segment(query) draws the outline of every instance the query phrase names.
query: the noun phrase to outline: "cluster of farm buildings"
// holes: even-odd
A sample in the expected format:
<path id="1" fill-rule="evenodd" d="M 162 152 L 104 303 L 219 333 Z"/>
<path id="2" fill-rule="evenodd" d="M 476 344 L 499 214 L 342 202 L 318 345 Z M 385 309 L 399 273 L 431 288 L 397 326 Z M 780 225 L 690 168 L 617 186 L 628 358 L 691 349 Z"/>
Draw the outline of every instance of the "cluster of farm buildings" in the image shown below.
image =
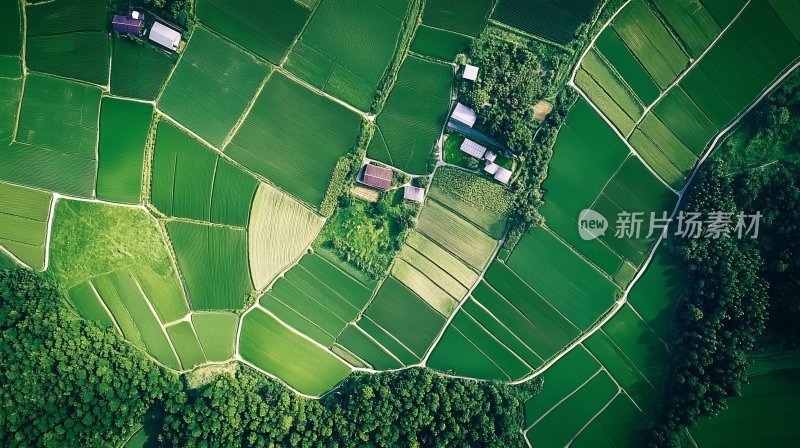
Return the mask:
<path id="1" fill-rule="evenodd" d="M 128 15 L 114 15 L 112 19 L 112 28 L 116 33 L 138 37 L 142 36 L 146 33 L 145 26 L 144 13 L 136 10 L 131 10 Z M 149 40 L 170 51 L 175 51 L 179 48 L 181 41 L 181 33 L 173 28 L 160 22 L 155 21 L 149 30 L 148 37 Z"/>

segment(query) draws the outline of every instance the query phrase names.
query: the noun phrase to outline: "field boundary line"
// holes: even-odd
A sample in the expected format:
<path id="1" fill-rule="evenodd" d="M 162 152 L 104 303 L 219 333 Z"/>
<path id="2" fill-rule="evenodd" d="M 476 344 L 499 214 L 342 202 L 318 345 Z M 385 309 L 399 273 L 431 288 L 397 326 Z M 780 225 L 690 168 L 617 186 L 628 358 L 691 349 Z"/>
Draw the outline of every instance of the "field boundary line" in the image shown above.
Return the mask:
<path id="1" fill-rule="evenodd" d="M 92 277 L 86 280 L 86 281 L 90 287 L 95 297 L 101 305 L 111 320 L 114 327 L 119 333 L 120 335 L 124 335 L 115 317 L 107 306 L 101 295 L 100 295 L 92 281 Z"/>
<path id="2" fill-rule="evenodd" d="M 395 360 L 402 366 L 406 365 L 390 351 L 368 333 L 364 330 L 356 323 L 347 324 L 355 328 L 373 342 L 379 348 L 386 353 Z"/>
<path id="3" fill-rule="evenodd" d="M 509 352 L 523 364 L 528 367 L 532 371 L 536 369 L 520 356 L 513 350 L 505 344 L 474 317 L 465 310 L 466 316 L 478 326 L 500 345 Z M 512 377 L 501 367 L 495 363 L 493 358 L 492 358 L 482 350 L 465 334 L 456 328 L 465 338 L 489 358 L 502 371 L 510 378 Z M 537 354 L 537 357 L 541 358 Z"/>
<path id="4" fill-rule="evenodd" d="M 622 354 L 625 360 L 629 361 L 629 363 L 636 371 L 650 386 L 656 393 L 660 392 L 652 385 L 649 380 L 630 359 L 624 351 L 616 343 L 610 336 L 601 329 L 601 331 L 609 340 Z M 599 364 L 605 369 L 611 379 L 618 387 L 621 392 L 625 392 L 627 396 L 627 390 L 619 384 L 618 380 L 615 377 L 592 351 L 583 344 L 581 345 L 583 349 Z M 634 405 L 640 412 L 645 413 L 638 404 L 632 397 L 628 396 Z"/>
<path id="5" fill-rule="evenodd" d="M 175 62 L 167 77 L 164 81 L 154 99 L 153 102 L 158 111 L 158 104 L 174 74 L 182 60 L 185 54 L 189 44 L 193 36 L 194 32 L 194 28 L 192 28 L 190 33 L 186 40 L 186 46 L 184 47 L 182 52 L 180 52 L 178 58 Z"/>
<path id="6" fill-rule="evenodd" d="M 288 60 L 290 55 L 293 51 L 295 47 L 301 40 L 309 24 L 315 16 L 319 8 L 321 1 L 317 1 L 314 6 L 309 9 L 310 11 L 308 16 L 299 32 L 287 49 L 286 53 L 281 60 L 277 66 L 282 68 Z M 303 3 L 302 2 L 298 2 L 302 7 Z"/>
<path id="7" fill-rule="evenodd" d="M 130 270 L 126 270 L 136 285 L 138 292 L 141 294 L 153 316 L 156 320 L 164 336 L 167 340 L 170 347 L 175 357 L 182 369 L 184 368 L 183 364 L 166 329 L 151 302 L 149 298 L 143 290 L 137 279 Z"/>
<path id="8" fill-rule="evenodd" d="M 546 360 L 535 350 L 524 341 L 515 333 L 489 309 L 472 296 L 471 296 L 466 300 L 473 300 L 477 306 L 484 310 L 490 317 L 496 321 L 514 337 L 519 342 L 543 362 Z M 535 326 L 524 314 L 502 294 L 497 291 L 487 282 L 485 283 L 506 302 L 509 306 L 520 314 L 526 321 Z M 535 368 L 531 367 L 534 371 Z"/>
<path id="9" fill-rule="evenodd" d="M 619 391 L 592 417 L 592 418 L 578 430 L 578 431 L 569 441 L 565 447 L 570 447 L 573 442 L 580 436 L 583 431 L 607 409 L 623 392 Z"/>
<path id="10" fill-rule="evenodd" d="M 637 317 L 641 320 L 651 333 L 653 333 L 660 342 L 666 347 L 669 353 L 669 346 L 666 341 L 663 340 L 660 335 L 657 334 L 650 325 L 643 317 L 634 307 L 633 304 L 628 301 L 627 300 L 626 304 Z M 683 296 L 683 290 L 682 292 L 678 297 Z"/>
<path id="11" fill-rule="evenodd" d="M 490 356 L 482 349 L 475 344 L 472 340 L 459 329 L 454 325 L 452 325 L 452 329 L 462 336 L 472 346 L 476 349 L 495 367 L 504 375 L 510 380 L 511 376 Z M 521 362 L 532 370 L 533 368 L 525 362 L 523 361 Z M 516 357 L 516 355 L 510 349 L 509 351 Z"/>
<path id="12" fill-rule="evenodd" d="M 577 386 L 574 390 L 562 398 L 558 401 L 550 408 L 538 418 L 529 426 L 524 430 L 525 434 L 542 420 L 546 417 L 555 409 L 584 387 L 596 377 L 603 372 L 607 372 L 602 364 L 599 364 L 600 368 L 592 374 L 582 383 Z"/>
<path id="13" fill-rule="evenodd" d="M 24 268 L 26 268 L 30 270 L 34 270 L 31 267 L 21 260 L 8 249 L 6 248 L 1 244 L 0 245 L 0 253 L 2 253 L 8 255 L 14 261 Z"/>
<path id="14" fill-rule="evenodd" d="M 266 75 L 242 114 L 227 135 L 220 146 L 220 150 L 224 152 L 224 150 L 237 133 L 243 123 L 245 122 L 260 96 L 264 88 L 274 72 L 275 68 L 271 66 L 269 71 Z"/>
<path id="15" fill-rule="evenodd" d="M 362 316 L 355 321 L 356 324 L 363 318 L 369 319 L 371 323 L 387 334 L 390 338 L 396 342 L 406 350 L 408 351 L 408 353 L 421 360 L 416 363 L 406 367 L 417 366 L 423 366 L 421 358 L 411 349 L 404 343 L 398 339 L 396 335 L 385 328 L 381 325 L 376 322 L 368 316 Z"/>

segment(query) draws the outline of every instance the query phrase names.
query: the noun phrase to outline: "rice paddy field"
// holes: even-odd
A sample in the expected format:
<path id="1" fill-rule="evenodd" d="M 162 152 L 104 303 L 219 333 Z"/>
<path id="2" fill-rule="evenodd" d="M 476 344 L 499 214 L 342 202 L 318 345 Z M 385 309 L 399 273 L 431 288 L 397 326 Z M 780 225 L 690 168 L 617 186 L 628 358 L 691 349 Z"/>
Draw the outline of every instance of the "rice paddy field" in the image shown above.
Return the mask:
<path id="1" fill-rule="evenodd" d="M 418 231 L 475 270 L 479 270 L 488 263 L 497 245 L 497 241 L 492 238 L 470 222 L 438 202 L 431 200 L 425 206 L 419 220 Z M 464 240 L 469 241 L 469 245 L 462 244 Z"/>
<path id="2" fill-rule="evenodd" d="M 20 55 L 22 46 L 22 20 L 19 2 L 4 2 L 0 7 L 0 77 L 16 78 L 20 76 L 22 71 L 22 67 Z"/>
<path id="3" fill-rule="evenodd" d="M 142 177 L 146 142 L 153 118 L 153 109 L 152 105 L 107 97 L 102 100 L 100 119 L 100 134 L 98 152 L 98 170 L 96 190 L 96 196 L 101 199 L 114 202 L 134 204 L 141 202 Z"/>
<path id="4" fill-rule="evenodd" d="M 369 110 L 379 84 L 392 59 L 405 21 L 410 2 L 406 0 L 325 0 L 320 3 L 290 54 L 285 66 L 288 70 L 315 87 L 340 99 L 363 111 Z"/>
<path id="5" fill-rule="evenodd" d="M 591 19 L 599 2 L 595 0 L 578 0 L 574 1 L 566 0 L 551 1 L 543 0 L 499 0 L 494 10 L 492 18 L 497 21 L 531 35 L 560 44 L 566 44 L 572 40 L 578 27 Z"/>
<path id="6" fill-rule="evenodd" d="M 264 1 L 252 0 L 232 2 L 221 0 L 198 0 L 196 8 L 197 16 L 202 23 L 263 58 L 276 65 L 280 64 L 311 14 L 311 9 L 294 0 L 274 0 Z"/>
<path id="7" fill-rule="evenodd" d="M 157 97 L 172 70 L 174 65 L 173 58 L 162 50 L 149 46 L 142 45 L 130 39 L 116 36 L 113 40 L 113 46 L 110 79 L 110 90 L 113 95 L 151 101 Z"/>
<path id="8" fill-rule="evenodd" d="M 0 245 L 18 259 L 33 269 L 42 270 L 45 266 L 45 251 L 47 231 L 47 223 L 50 213 L 51 195 L 40 191 L 0 182 Z"/>
<path id="9" fill-rule="evenodd" d="M 466 48 L 479 33 L 487 22 L 489 13 L 492 7 L 492 1 L 488 0 L 471 1 L 467 3 L 451 0 L 433 0 L 425 2 L 422 19 L 422 24 L 417 29 L 411 48 L 414 52 L 449 62 L 454 60 L 456 55 L 464 52 Z"/>
<path id="10" fill-rule="evenodd" d="M 231 132 L 255 96 L 271 69 L 252 55 L 237 47 L 202 26 L 197 26 L 194 31 L 179 62 L 158 101 L 159 109 L 216 147 L 222 147 Z"/>
<path id="11" fill-rule="evenodd" d="M 249 169 L 263 176 L 288 193 L 314 207 L 319 205 L 328 187 L 332 170 L 339 157 L 350 150 L 355 145 L 361 122 L 358 115 L 333 101 L 314 93 L 279 72 L 271 76 L 246 118 L 225 150 L 226 154 Z"/>
<path id="12" fill-rule="evenodd" d="M 233 357 L 236 343 L 236 336 L 239 320 L 237 315 L 232 313 L 208 312 L 210 313 L 192 313 L 191 322 L 202 347 L 204 354 L 208 361 L 217 362 L 227 361 Z"/>
<path id="13" fill-rule="evenodd" d="M 26 5 L 25 9 L 27 24 L 25 59 L 28 67 L 33 70 L 83 81 L 103 86 L 108 85 L 110 44 L 107 32 L 106 2 L 102 0 L 56 0 Z"/>
<path id="14" fill-rule="evenodd" d="M 256 180 L 217 155 L 202 144 L 166 121 L 159 121 L 153 160 L 151 202 L 160 211 L 169 216 L 228 225 L 243 228 L 248 225 L 250 207 L 258 185 Z"/>
<path id="15" fill-rule="evenodd" d="M 169 224 L 167 229 L 174 248 L 176 258 L 193 310 L 238 310 L 244 306 L 245 299 L 253 290 L 247 259 L 247 234 L 244 230 L 176 221 Z"/>
<path id="16" fill-rule="evenodd" d="M 411 174 L 426 174 L 430 171 L 429 162 L 436 142 L 441 134 L 443 124 L 447 119 L 450 107 L 453 75 L 453 70 L 451 66 L 428 61 L 411 55 L 404 61 L 395 84 L 383 110 L 377 119 L 377 128 L 368 149 L 368 157 L 386 163 Z"/>
<path id="17" fill-rule="evenodd" d="M 268 286 L 278 274 L 300 258 L 316 237 L 324 223 L 316 214 L 299 202 L 269 185 L 261 183 L 258 188 L 253 203 L 250 221 L 248 226 L 250 267 L 255 289 L 261 290 Z"/>

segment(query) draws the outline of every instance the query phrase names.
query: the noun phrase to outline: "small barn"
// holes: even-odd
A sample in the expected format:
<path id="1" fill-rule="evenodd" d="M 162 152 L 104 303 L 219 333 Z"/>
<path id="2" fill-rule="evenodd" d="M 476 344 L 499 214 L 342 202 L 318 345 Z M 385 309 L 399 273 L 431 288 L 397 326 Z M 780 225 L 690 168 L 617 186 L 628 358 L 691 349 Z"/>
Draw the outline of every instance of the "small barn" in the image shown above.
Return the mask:
<path id="1" fill-rule="evenodd" d="M 490 161 L 488 162 L 487 162 L 484 168 L 484 171 L 491 175 L 493 175 L 497 172 L 500 167 L 500 166 Z"/>
<path id="2" fill-rule="evenodd" d="M 463 142 L 460 147 L 461 151 L 469 155 L 478 159 L 482 159 L 487 151 L 486 147 L 475 142 L 469 139 L 465 138 Z"/>
<path id="3" fill-rule="evenodd" d="M 124 35 L 128 35 L 141 36 L 144 24 L 143 20 L 137 11 L 133 11 L 130 16 L 114 15 L 112 19 L 112 27 L 115 32 Z"/>
<path id="4" fill-rule="evenodd" d="M 364 167 L 363 172 L 358 181 L 365 185 L 383 190 L 387 190 L 391 188 L 391 183 L 393 175 L 393 171 L 390 169 L 371 164 L 366 164 Z"/>
<path id="5" fill-rule="evenodd" d="M 471 128 L 472 128 L 477 120 L 477 116 L 476 112 L 472 109 L 458 102 L 451 116 L 451 119 L 455 120 Z"/>
<path id="6" fill-rule="evenodd" d="M 476 80 L 479 72 L 479 67 L 469 64 L 465 64 L 463 73 L 462 78 L 467 80 L 474 81 Z"/>
<path id="7" fill-rule="evenodd" d="M 149 34 L 149 39 L 167 49 L 174 51 L 178 49 L 181 41 L 181 33 L 159 22 L 155 22 L 151 28 Z"/>
<path id="8" fill-rule="evenodd" d="M 510 180 L 513 172 L 509 170 L 500 166 L 499 165 L 494 175 L 494 179 L 504 184 L 508 184 Z"/>
<path id="9" fill-rule="evenodd" d="M 495 161 L 497 156 L 494 152 L 490 151 L 487 151 L 484 156 L 487 161 L 489 162 L 493 162 Z"/>
<path id="10" fill-rule="evenodd" d="M 418 203 L 423 203 L 425 195 L 425 189 L 416 187 L 408 185 L 404 187 L 404 200 L 406 200 Z"/>

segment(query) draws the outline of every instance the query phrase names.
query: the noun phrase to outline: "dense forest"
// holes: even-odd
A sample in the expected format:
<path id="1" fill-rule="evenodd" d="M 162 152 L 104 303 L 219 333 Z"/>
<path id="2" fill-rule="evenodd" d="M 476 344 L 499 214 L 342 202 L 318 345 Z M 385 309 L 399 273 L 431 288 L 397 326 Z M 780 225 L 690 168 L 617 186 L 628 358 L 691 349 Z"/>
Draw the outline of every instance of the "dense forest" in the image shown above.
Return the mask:
<path id="1" fill-rule="evenodd" d="M 0 414 L 0 438 L 3 446 L 115 446 L 124 441 L 149 414 L 161 415 L 157 438 L 163 446 L 463 446 L 523 446 L 521 403 L 541 388 L 540 380 L 514 387 L 505 384 L 447 378 L 423 368 L 375 375 L 354 375 L 319 401 L 299 397 L 280 384 L 240 365 L 231 373 L 223 373 L 200 387 L 190 388 L 187 380 L 161 368 L 120 337 L 114 329 L 105 329 L 75 316 L 48 277 L 20 269 L 0 271 L 0 399 L 4 410 Z"/>

